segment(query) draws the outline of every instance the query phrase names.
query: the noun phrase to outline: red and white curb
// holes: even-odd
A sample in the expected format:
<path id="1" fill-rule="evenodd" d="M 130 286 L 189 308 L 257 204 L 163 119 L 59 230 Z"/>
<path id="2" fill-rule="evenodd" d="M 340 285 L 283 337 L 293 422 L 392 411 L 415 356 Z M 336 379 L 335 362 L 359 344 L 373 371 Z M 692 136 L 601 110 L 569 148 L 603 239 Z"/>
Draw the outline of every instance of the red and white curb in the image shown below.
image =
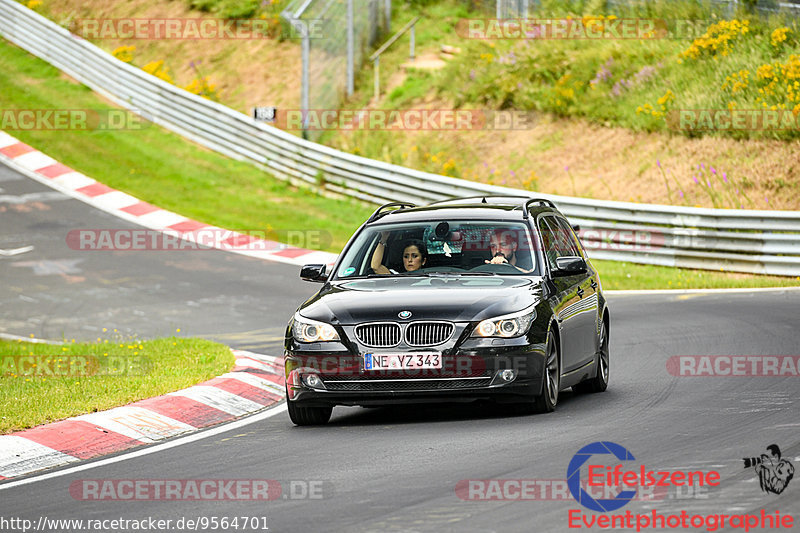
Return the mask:
<path id="1" fill-rule="evenodd" d="M 181 239 L 218 249 L 258 258 L 298 265 L 313 263 L 332 265 L 336 258 L 336 254 L 300 248 L 239 233 L 196 221 L 149 204 L 123 192 L 113 189 L 66 166 L 8 134 L 0 130 L 0 160 L 12 168 L 33 179 L 65 194 L 118 217 L 146 228 L 176 235 Z M 211 232 L 217 235 L 224 235 L 224 239 L 206 239 Z"/>
<path id="2" fill-rule="evenodd" d="M 282 359 L 240 350 L 233 350 L 236 362 L 233 371 L 186 389 L 102 412 L 87 414 L 0 437 L 0 480 L 7 479 L 156 442 L 244 416 L 276 404 L 285 397 Z M 171 234 L 192 242 L 200 231 L 220 231 L 230 235 L 223 241 L 213 241 L 211 247 L 258 258 L 298 265 L 309 263 L 333 264 L 336 254 L 298 248 L 211 226 L 159 208 L 120 191 L 115 190 L 64 165 L 0 130 L 0 161 L 28 177 L 101 210 L 149 229 Z"/>
<path id="3" fill-rule="evenodd" d="M 235 357 L 235 368 L 230 372 L 192 387 L 106 411 L 79 416 L 0 437 L 0 480 L 7 479 L 74 462 L 121 451 L 144 444 L 149 444 L 209 426 L 233 420 L 274 405 L 285 397 L 282 359 L 240 350 L 232 350 Z"/>

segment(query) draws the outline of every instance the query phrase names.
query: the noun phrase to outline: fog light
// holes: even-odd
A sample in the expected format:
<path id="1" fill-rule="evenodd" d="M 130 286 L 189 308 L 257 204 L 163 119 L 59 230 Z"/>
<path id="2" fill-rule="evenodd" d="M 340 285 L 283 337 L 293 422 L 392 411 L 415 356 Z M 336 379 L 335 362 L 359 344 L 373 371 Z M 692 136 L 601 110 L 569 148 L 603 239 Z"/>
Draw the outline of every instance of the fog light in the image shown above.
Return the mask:
<path id="1" fill-rule="evenodd" d="M 305 374 L 302 379 L 305 385 L 306 385 L 312 388 L 324 388 L 322 381 L 317 374 Z"/>
<path id="2" fill-rule="evenodd" d="M 500 378 L 504 381 L 508 383 L 508 382 L 512 382 L 516 377 L 517 373 L 515 370 L 509 369 L 505 369 L 507 370 L 502 370 L 500 373 Z"/>

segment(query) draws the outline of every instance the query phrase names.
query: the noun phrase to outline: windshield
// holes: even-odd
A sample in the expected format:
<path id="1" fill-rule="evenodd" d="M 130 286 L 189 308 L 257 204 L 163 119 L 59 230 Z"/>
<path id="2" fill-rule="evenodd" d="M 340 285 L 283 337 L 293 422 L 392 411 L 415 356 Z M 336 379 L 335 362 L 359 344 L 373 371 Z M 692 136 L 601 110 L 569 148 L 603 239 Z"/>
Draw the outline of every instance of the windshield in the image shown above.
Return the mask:
<path id="1" fill-rule="evenodd" d="M 508 275 L 541 275 L 528 228 L 524 223 L 473 221 L 434 221 L 423 222 L 374 225 L 362 231 L 344 255 L 335 274 L 335 279 L 403 275 L 473 275 L 477 276 Z"/>

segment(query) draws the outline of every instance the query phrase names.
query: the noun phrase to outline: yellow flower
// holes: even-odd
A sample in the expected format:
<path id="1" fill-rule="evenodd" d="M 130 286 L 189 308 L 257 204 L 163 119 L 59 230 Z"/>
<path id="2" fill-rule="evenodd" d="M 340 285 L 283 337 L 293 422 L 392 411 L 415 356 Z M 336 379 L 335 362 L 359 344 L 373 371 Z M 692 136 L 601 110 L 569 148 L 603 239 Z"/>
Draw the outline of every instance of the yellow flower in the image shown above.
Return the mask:
<path id="1" fill-rule="evenodd" d="M 787 40 L 787 35 L 791 30 L 786 27 L 781 27 L 783 28 L 778 28 L 773 31 L 771 35 L 771 41 L 772 45 L 777 47 L 782 43 Z"/>
<path id="2" fill-rule="evenodd" d="M 131 63 L 133 59 L 133 54 L 137 48 L 134 46 L 120 46 L 115 49 L 111 54 L 117 59 L 126 63 Z"/>
<path id="3" fill-rule="evenodd" d="M 145 65 L 142 70 L 159 78 L 169 83 L 174 83 L 166 68 L 162 59 L 157 61 L 153 61 Z"/>
<path id="4" fill-rule="evenodd" d="M 664 95 L 657 100 L 657 101 L 660 106 L 664 107 L 670 102 L 675 99 L 674 98 L 674 93 L 670 90 L 668 89 Z"/>
<path id="5" fill-rule="evenodd" d="M 718 54 L 724 56 L 728 55 L 732 47 L 732 43 L 736 38 L 749 32 L 749 20 L 740 21 L 735 19 L 730 21 L 721 21 L 710 26 L 702 36 L 694 40 L 690 47 L 679 54 L 679 58 L 698 59 L 705 54 L 710 55 L 713 59 Z"/>
<path id="6" fill-rule="evenodd" d="M 774 78 L 773 66 L 769 64 L 765 64 L 758 67 L 757 71 L 757 75 L 758 79 L 770 79 Z"/>

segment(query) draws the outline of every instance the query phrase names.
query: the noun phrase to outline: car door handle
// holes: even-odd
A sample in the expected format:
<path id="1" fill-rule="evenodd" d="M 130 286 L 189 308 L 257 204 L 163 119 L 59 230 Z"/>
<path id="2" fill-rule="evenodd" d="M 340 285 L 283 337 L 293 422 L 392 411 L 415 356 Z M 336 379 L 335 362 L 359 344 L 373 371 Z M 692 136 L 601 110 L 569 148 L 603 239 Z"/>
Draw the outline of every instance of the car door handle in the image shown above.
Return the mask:
<path id="1" fill-rule="evenodd" d="M 579 287 L 577 291 L 578 296 L 581 298 L 583 297 L 584 293 L 584 292 L 583 288 Z"/>
<path id="2" fill-rule="evenodd" d="M 593 279 L 592 279 L 590 284 L 592 288 L 592 289 L 596 290 L 598 286 L 597 282 Z"/>

